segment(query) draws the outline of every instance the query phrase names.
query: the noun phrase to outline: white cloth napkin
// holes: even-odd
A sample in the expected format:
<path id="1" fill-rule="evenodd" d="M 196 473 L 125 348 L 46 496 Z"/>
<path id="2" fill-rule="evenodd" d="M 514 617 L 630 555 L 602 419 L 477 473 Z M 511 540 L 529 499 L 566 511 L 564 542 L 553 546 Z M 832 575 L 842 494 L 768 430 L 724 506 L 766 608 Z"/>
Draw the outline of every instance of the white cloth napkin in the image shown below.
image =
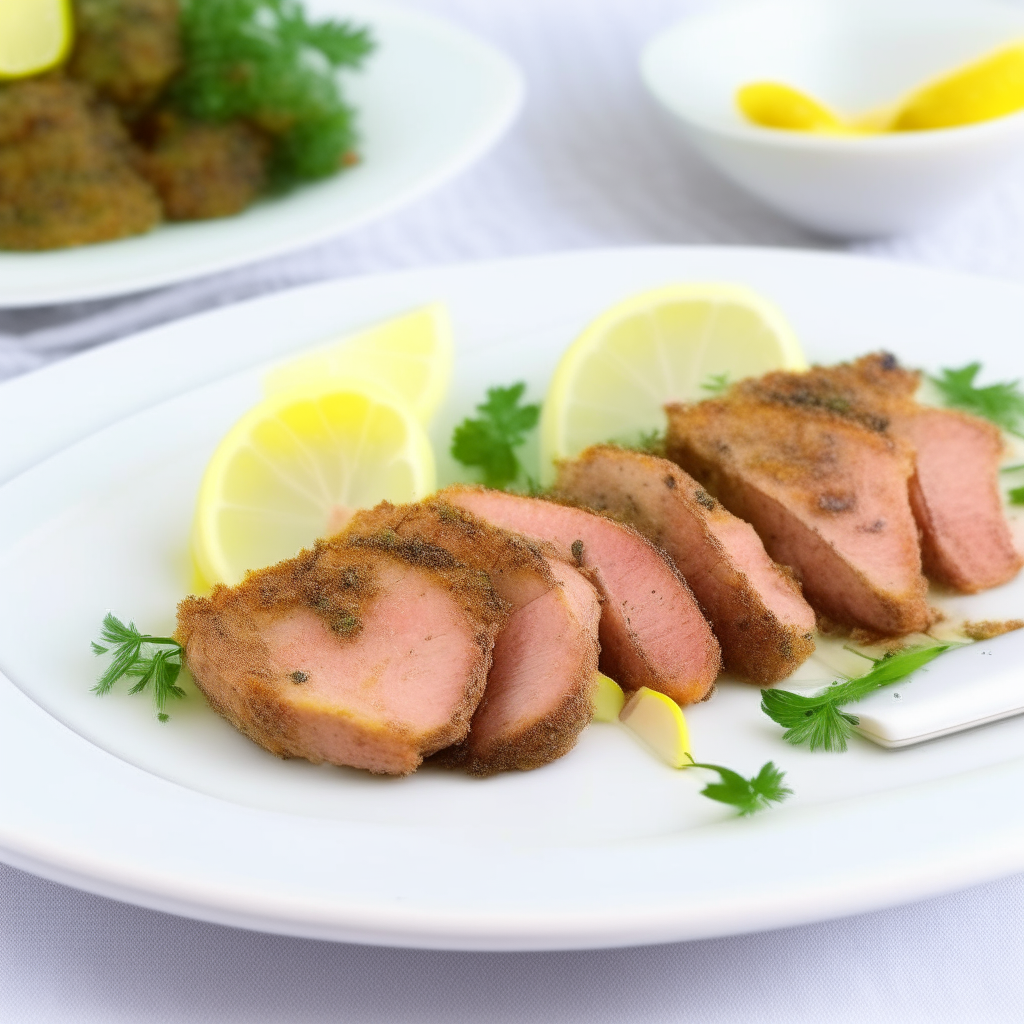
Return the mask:
<path id="1" fill-rule="evenodd" d="M 0 1022 L 267 1022 L 379 1024 L 657 1024 L 672 1022 L 1019 1022 L 1024 1020 L 1024 876 L 912 906 L 767 934 L 642 949 L 558 954 L 453 954 L 351 947 L 247 933 L 152 913 L 81 893 L 0 866 Z M 415 6 L 442 14 L 490 39 L 516 59 L 527 74 L 529 97 L 520 121 L 494 152 L 462 178 L 386 220 L 313 249 L 207 279 L 137 296 L 57 308 L 0 312 L 0 380 L 156 323 L 318 278 L 599 245 L 707 243 L 825 247 L 824 243 L 783 222 L 720 179 L 677 143 L 644 93 L 635 66 L 640 47 L 651 34 L 711 0 L 420 0 Z M 866 253 L 1024 280 L 1024 179 L 1010 180 L 923 235 L 859 246 Z"/>

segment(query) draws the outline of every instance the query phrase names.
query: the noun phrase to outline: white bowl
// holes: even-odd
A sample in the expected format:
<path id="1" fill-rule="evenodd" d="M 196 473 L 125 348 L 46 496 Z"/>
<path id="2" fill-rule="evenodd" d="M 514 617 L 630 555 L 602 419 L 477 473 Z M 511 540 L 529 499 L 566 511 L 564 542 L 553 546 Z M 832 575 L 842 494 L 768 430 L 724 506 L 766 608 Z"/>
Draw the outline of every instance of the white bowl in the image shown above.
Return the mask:
<path id="1" fill-rule="evenodd" d="M 698 150 L 734 182 L 792 220 L 815 231 L 842 237 L 869 237 L 916 230 L 972 196 L 1005 171 L 1024 147 L 1024 112 L 962 128 L 861 137 L 830 137 L 760 128 L 745 122 L 734 101 L 738 87 L 756 80 L 775 79 L 805 90 L 844 113 L 854 114 L 889 106 L 923 83 L 1024 35 L 1024 9 L 984 0 L 760 0 L 683 21 L 651 41 L 642 55 L 641 71 L 648 88 Z"/>

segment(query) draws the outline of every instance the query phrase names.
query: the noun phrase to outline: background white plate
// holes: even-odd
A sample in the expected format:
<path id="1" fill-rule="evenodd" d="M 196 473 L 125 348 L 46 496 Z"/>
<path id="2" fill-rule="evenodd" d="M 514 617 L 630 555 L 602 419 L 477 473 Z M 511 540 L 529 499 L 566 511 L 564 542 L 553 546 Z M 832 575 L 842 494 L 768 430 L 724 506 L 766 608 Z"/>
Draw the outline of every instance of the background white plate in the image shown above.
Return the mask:
<path id="1" fill-rule="evenodd" d="M 190 279 L 302 247 L 353 228 L 409 202 L 466 168 L 497 141 L 520 109 L 524 88 L 518 68 L 492 46 L 441 20 L 377 0 L 304 0 L 307 10 L 316 15 L 346 18 L 370 26 L 378 45 L 360 72 L 344 73 L 346 95 L 358 110 L 361 164 L 333 178 L 302 187 L 287 196 L 261 201 L 238 216 L 202 222 L 168 224 L 144 235 L 118 241 L 40 253 L 0 252 L 0 308 L 42 305 L 124 294 Z"/>
<path id="2" fill-rule="evenodd" d="M 195 490 L 205 461 L 228 424 L 259 397 L 259 366 L 313 343 L 440 298 L 452 311 L 458 351 L 454 390 L 433 431 L 441 455 L 452 427 L 491 384 L 526 379 L 537 398 L 565 344 L 598 311 L 632 291 L 678 280 L 727 279 L 763 290 L 792 320 L 812 360 L 837 359 L 882 346 L 930 369 L 981 357 L 995 377 L 1016 376 L 1024 291 L 1008 285 L 837 257 L 763 251 L 663 249 L 578 254 L 389 275 L 304 288 L 160 328 L 0 386 L 0 436 L 11 439 L 0 460 L 0 726 L 0 857 L 28 870 L 135 903 L 227 923 L 314 937 L 466 949 L 580 948 L 701 937 L 803 922 L 907 901 L 1024 867 L 1023 718 L 902 751 L 885 751 L 858 740 L 845 755 L 814 754 L 782 744 L 779 730 L 759 712 L 757 689 L 725 683 L 712 701 L 688 711 L 697 757 L 751 772 L 770 757 L 786 769 L 797 796 L 779 809 L 745 821 L 698 795 L 702 779 L 666 768 L 615 726 L 592 726 L 572 754 L 539 771 L 480 780 L 428 769 L 399 781 L 271 758 L 206 710 L 194 690 L 161 726 L 146 699 L 89 694 L 97 667 L 87 647 L 108 607 L 156 633 L 171 627 L 175 602 L 188 590 L 187 536 Z M 1005 617 L 1024 611 L 1024 583 L 961 601 L 972 618 Z"/>

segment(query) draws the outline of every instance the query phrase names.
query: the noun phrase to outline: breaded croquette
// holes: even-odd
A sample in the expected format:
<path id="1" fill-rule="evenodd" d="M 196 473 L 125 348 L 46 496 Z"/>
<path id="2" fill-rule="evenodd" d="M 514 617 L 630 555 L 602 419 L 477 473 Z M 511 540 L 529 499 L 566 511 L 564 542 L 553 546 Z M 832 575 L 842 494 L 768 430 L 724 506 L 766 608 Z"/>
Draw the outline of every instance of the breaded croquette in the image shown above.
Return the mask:
<path id="1" fill-rule="evenodd" d="M 117 104 L 126 116 L 132 118 L 153 102 L 166 84 L 182 65 L 178 0 L 75 0 L 76 44 L 68 69 L 71 77 L 90 83 L 100 96 Z"/>
<path id="2" fill-rule="evenodd" d="M 266 186 L 266 159 L 269 148 L 267 140 L 259 131 L 240 121 L 217 123 L 189 121 L 169 112 L 160 112 L 146 129 L 148 148 L 140 158 L 139 169 L 160 194 L 168 220 L 192 220 L 216 218 L 238 213 L 257 199 Z"/>
<path id="3" fill-rule="evenodd" d="M 88 86 L 52 75 L 0 85 L 0 249 L 23 250 L 53 249 L 115 239 L 147 231 L 162 220 L 158 195 L 133 167 L 131 143 L 113 108 L 97 102 Z"/>

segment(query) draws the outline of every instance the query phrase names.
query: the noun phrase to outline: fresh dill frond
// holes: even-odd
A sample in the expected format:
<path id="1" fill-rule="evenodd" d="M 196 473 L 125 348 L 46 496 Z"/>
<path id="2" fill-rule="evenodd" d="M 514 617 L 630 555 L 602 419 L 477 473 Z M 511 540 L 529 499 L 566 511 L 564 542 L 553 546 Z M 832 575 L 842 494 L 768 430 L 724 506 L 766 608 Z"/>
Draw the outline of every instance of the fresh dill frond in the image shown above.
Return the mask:
<path id="1" fill-rule="evenodd" d="M 526 441 L 526 435 L 537 426 L 540 415 L 540 406 L 535 404 L 520 404 L 527 386 L 521 382 L 511 386 L 488 388 L 486 400 L 475 407 L 480 417 L 466 419 L 454 429 L 450 451 L 453 458 L 467 467 L 479 467 L 483 472 L 483 484 L 498 489 L 506 488 L 518 479 L 523 470 L 515 451 Z"/>
<path id="2" fill-rule="evenodd" d="M 839 683 L 834 683 L 818 696 L 807 696 L 783 690 L 761 689 L 762 711 L 785 729 L 783 739 L 795 745 L 807 745 L 812 750 L 844 752 L 853 728 L 859 721 L 857 717 L 841 710 L 845 705 L 857 702 L 883 686 L 902 680 L 946 651 L 961 645 L 953 643 L 907 649 L 873 661 L 873 667 L 864 675 Z"/>
<path id="3" fill-rule="evenodd" d="M 265 131 L 274 141 L 270 171 L 276 187 L 331 175 L 352 159 L 357 138 L 353 111 L 344 101 L 337 73 L 340 68 L 357 68 L 375 46 L 368 30 L 334 20 L 309 21 L 298 0 L 183 0 L 180 21 L 185 64 L 168 91 L 171 104 L 183 113 L 199 120 L 218 121 L 245 119 Z"/>
<path id="4" fill-rule="evenodd" d="M 1024 437 L 1020 430 L 1024 424 L 1024 396 L 1019 387 L 1020 381 L 1003 382 L 981 387 L 976 386 L 975 380 L 982 367 L 978 361 L 957 369 L 942 369 L 940 377 L 929 377 L 930 382 L 938 388 L 946 405 L 987 419 L 1009 432 Z"/>
<path id="5" fill-rule="evenodd" d="M 731 386 L 730 375 L 725 372 L 718 374 L 710 374 L 700 386 L 702 390 L 706 391 L 714 395 L 724 394 Z"/>
<path id="6" fill-rule="evenodd" d="M 767 808 L 773 803 L 779 803 L 787 799 L 794 792 L 784 784 L 785 774 L 771 761 L 764 764 L 756 775 L 749 779 L 730 769 L 712 764 L 694 762 L 689 766 L 713 771 L 719 774 L 720 782 L 710 783 L 701 791 L 702 795 L 710 799 L 736 807 L 740 816 L 748 816 Z"/>
<path id="7" fill-rule="evenodd" d="M 182 646 L 173 638 L 141 634 L 133 622 L 124 623 L 110 612 L 104 618 L 100 638 L 102 643 L 92 641 L 92 653 L 97 656 L 112 653 L 114 658 L 93 688 L 93 692 L 101 696 L 107 694 L 121 678 L 133 678 L 138 680 L 129 690 L 130 695 L 142 692 L 152 683 L 154 702 L 159 720 L 166 721 L 169 717 L 165 710 L 168 699 L 186 697 L 185 691 L 176 684 L 181 668 Z M 146 653 L 153 647 L 171 648 Z"/>

